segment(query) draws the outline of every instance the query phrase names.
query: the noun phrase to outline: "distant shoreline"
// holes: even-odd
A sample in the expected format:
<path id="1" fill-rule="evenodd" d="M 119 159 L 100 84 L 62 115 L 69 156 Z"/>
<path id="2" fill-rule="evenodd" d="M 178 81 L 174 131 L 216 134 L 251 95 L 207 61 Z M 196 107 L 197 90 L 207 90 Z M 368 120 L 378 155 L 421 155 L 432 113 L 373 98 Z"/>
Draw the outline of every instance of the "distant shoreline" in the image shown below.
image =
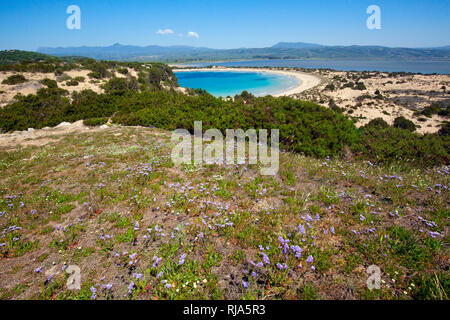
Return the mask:
<path id="1" fill-rule="evenodd" d="M 401 73 L 415 75 L 450 74 L 450 61 L 444 60 L 398 60 L 376 59 L 365 60 L 345 59 L 273 59 L 269 60 L 260 59 L 256 60 L 236 60 L 203 62 L 167 63 L 171 68 L 208 68 L 212 66 L 231 68 L 293 68 L 308 73 L 311 71 L 319 70 L 343 72 L 375 72 L 393 74 Z"/>
<path id="2" fill-rule="evenodd" d="M 297 94 L 310 89 L 320 84 L 321 80 L 319 77 L 309 74 L 303 72 L 295 71 L 273 70 L 265 68 L 229 68 L 225 67 L 207 68 L 178 68 L 174 67 L 173 71 L 176 72 L 255 72 L 268 73 L 292 77 L 298 79 L 298 84 L 296 87 L 287 89 L 287 90 L 277 94 L 273 94 L 274 97 L 288 96 L 292 95 Z"/>

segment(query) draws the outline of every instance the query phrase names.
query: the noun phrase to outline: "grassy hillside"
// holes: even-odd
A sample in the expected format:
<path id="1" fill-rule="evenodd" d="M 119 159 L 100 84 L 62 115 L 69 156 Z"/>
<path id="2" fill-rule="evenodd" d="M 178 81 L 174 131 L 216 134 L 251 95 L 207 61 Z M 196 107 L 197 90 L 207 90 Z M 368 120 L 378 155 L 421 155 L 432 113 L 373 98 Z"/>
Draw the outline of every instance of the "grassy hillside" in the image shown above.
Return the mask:
<path id="1" fill-rule="evenodd" d="M 258 165 L 223 166 L 219 165 L 202 167 L 190 166 L 174 167 L 170 159 L 170 132 L 153 129 L 112 126 L 59 135 L 58 130 L 48 131 L 46 135 L 23 140 L 23 148 L 4 148 L 0 155 L 0 228 L 4 231 L 0 237 L 0 299 L 241 299 L 448 299 L 449 290 L 448 263 L 448 196 L 449 174 L 447 169 L 417 170 L 378 166 L 359 161 L 321 160 L 289 153 L 281 154 L 279 175 L 271 177 L 260 176 Z M 81 267 L 81 290 L 68 290 L 66 286 L 68 274 L 64 271 L 70 264 Z M 382 269 L 381 290 L 368 290 L 366 268 L 375 264 Z"/>

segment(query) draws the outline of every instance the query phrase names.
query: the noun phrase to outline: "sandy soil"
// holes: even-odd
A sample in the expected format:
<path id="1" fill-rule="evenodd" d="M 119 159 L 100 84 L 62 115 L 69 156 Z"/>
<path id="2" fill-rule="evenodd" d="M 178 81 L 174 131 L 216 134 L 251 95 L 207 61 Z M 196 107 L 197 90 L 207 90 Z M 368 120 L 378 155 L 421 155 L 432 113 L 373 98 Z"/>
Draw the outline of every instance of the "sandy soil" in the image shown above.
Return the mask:
<path id="1" fill-rule="evenodd" d="M 298 80 L 298 86 L 297 86 L 282 93 L 272 95 L 277 97 L 282 96 L 287 96 L 299 93 L 312 88 L 320 84 L 322 79 L 314 75 L 301 72 L 297 71 L 292 71 L 276 70 L 260 68 L 256 69 L 252 68 L 231 68 L 219 67 L 215 66 L 217 67 L 211 68 L 179 69 L 175 69 L 172 71 L 179 71 L 188 72 L 197 71 L 222 72 L 226 71 L 243 72 L 253 72 L 257 71 L 293 77 Z"/>
<path id="2" fill-rule="evenodd" d="M 82 120 L 73 123 L 63 122 L 53 128 L 47 127 L 35 130 L 31 128 L 24 131 L 16 131 L 4 134 L 0 134 L 0 147 L 10 147 L 8 148 L 31 146 L 41 146 L 53 141 L 58 140 L 60 136 L 72 133 L 78 133 L 87 131 L 91 132 L 100 131 L 108 128 L 109 126 L 105 125 L 94 127 L 89 127 L 84 125 Z"/>
<path id="3" fill-rule="evenodd" d="M 391 125 L 396 117 L 402 116 L 414 122 L 419 133 L 433 133 L 438 131 L 446 118 L 436 115 L 429 118 L 424 116 L 417 116 L 414 112 L 420 112 L 426 107 L 436 103 L 448 107 L 450 103 L 450 75 L 428 75 L 394 74 L 374 72 L 367 73 L 353 72 L 343 72 L 324 70 L 310 70 L 313 74 L 322 78 L 324 82 L 310 90 L 292 96 L 298 98 L 308 100 L 327 106 L 333 101 L 340 107 L 345 109 L 344 113 L 354 118 L 358 127 L 365 125 L 371 120 L 377 118 L 382 118 Z M 344 87 L 347 82 L 356 82 L 356 81 L 364 83 L 366 90 L 360 90 Z M 327 89 L 327 85 L 334 85 L 334 90 Z M 378 89 L 379 95 L 374 94 Z"/>
<path id="4" fill-rule="evenodd" d="M 89 77 L 90 70 L 78 70 L 70 70 L 63 73 L 71 78 L 79 77 L 83 77 L 85 78 L 84 82 L 79 82 L 78 86 L 70 86 L 66 85 L 67 81 L 58 81 L 58 77 L 53 74 L 55 73 L 33 73 L 27 72 L 21 73 L 28 81 L 24 83 L 16 85 L 12 85 L 2 84 L 2 81 L 12 75 L 20 73 L 18 72 L 7 71 L 5 72 L 0 72 L 0 108 L 12 102 L 13 102 L 15 94 L 29 95 L 27 94 L 35 94 L 40 89 L 46 87 L 39 82 L 46 78 L 57 81 L 59 87 L 68 91 L 71 93 L 77 91 L 88 90 L 86 89 L 92 90 L 97 93 L 102 93 L 105 91 L 100 87 L 110 78 L 106 79 L 96 80 Z M 137 78 L 137 73 L 133 68 L 128 68 L 128 75 L 124 75 L 117 72 L 113 73 L 117 77 L 126 77 L 129 75 Z"/>

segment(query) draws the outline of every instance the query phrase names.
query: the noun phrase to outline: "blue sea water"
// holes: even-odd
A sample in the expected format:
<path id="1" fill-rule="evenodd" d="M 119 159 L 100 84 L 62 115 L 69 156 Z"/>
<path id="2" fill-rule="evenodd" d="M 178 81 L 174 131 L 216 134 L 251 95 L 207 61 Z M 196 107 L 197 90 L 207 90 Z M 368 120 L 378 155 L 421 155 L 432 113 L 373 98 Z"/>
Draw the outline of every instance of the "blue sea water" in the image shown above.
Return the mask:
<path id="1" fill-rule="evenodd" d="M 257 96 L 261 96 L 278 94 L 298 86 L 299 80 L 293 77 L 263 72 L 225 71 L 193 71 L 185 72 L 181 71 L 175 73 L 181 86 L 196 89 L 201 88 L 216 96 L 223 96 L 221 97 L 233 96 L 240 93 L 245 90 Z"/>
<path id="2" fill-rule="evenodd" d="M 368 71 L 391 72 L 405 72 L 429 74 L 435 73 L 440 74 L 450 74 L 450 61 L 396 61 L 374 60 L 257 60 L 253 61 L 237 61 L 188 64 L 194 66 L 202 66 L 217 65 L 229 67 L 289 67 L 330 69 L 344 71 Z"/>

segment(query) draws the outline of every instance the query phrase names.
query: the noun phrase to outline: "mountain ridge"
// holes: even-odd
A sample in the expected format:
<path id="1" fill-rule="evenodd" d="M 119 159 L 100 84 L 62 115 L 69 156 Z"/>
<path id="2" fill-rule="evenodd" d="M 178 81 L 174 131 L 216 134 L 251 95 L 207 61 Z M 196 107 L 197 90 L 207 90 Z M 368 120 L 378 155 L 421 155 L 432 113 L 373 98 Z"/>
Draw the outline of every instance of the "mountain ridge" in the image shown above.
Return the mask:
<path id="1" fill-rule="evenodd" d="M 354 45 L 346 46 L 332 46 L 300 42 L 279 42 L 271 47 L 257 48 L 215 49 L 204 47 L 186 46 L 180 45 L 168 46 L 152 45 L 144 46 L 124 45 L 117 43 L 110 46 L 51 47 L 41 47 L 35 52 L 58 56 L 84 56 L 96 59 L 106 60 L 110 59 L 117 60 L 159 61 L 163 62 L 181 60 L 188 61 L 222 59 L 356 59 L 419 60 L 450 60 L 450 46 L 431 48 L 397 48 L 373 45 L 369 46 Z"/>

